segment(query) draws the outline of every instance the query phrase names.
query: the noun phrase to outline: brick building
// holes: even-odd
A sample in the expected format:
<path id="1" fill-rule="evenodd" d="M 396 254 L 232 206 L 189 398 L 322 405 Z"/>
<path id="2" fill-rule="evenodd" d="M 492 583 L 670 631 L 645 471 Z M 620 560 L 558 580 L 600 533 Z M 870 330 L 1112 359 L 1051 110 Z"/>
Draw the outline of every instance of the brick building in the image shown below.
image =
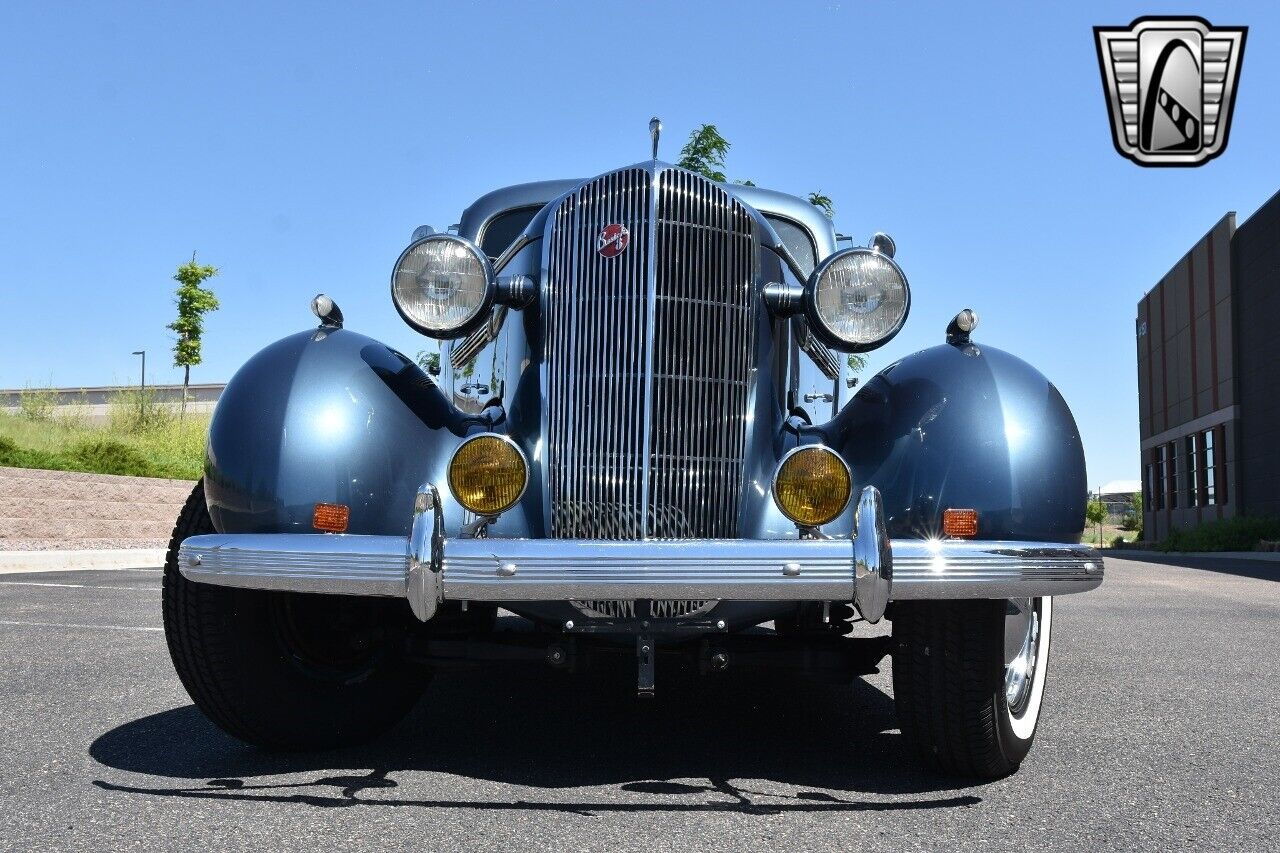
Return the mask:
<path id="1" fill-rule="evenodd" d="M 1144 501 L 1144 539 L 1162 539 L 1171 530 L 1241 513 L 1280 515 L 1280 367 L 1270 338 L 1280 326 L 1280 192 L 1237 229 L 1234 212 L 1223 216 L 1139 302 L 1136 319 L 1142 476 Z"/>

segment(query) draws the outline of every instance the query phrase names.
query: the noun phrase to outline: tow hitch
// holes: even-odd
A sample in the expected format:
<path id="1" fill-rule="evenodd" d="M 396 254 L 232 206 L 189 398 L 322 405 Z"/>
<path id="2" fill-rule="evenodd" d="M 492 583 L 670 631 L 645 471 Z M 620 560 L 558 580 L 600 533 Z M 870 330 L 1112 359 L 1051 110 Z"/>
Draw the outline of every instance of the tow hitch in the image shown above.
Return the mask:
<path id="1" fill-rule="evenodd" d="M 640 633 L 637 637 L 637 660 L 638 664 L 637 683 L 637 697 L 642 698 L 653 698 L 655 691 L 655 644 L 652 635 Z"/>

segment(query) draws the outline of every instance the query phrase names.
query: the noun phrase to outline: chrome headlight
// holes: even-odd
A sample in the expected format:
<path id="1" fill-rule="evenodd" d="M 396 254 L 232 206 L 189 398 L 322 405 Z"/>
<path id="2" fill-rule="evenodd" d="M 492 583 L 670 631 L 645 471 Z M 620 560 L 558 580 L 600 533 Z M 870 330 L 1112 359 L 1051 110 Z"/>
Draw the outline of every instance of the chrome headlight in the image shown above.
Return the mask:
<path id="1" fill-rule="evenodd" d="M 450 339 L 467 334 L 483 321 L 494 301 L 495 277 L 490 261 L 478 247 L 463 238 L 446 234 L 434 234 L 414 242 L 401 254 L 394 267 L 391 282 L 393 303 L 403 319 L 419 332 L 435 338 Z"/>
<path id="2" fill-rule="evenodd" d="M 845 352 L 867 351 L 885 344 L 901 330 L 909 311 L 910 295 L 907 281 L 900 267 L 884 253 L 870 249 L 856 248 L 832 255 L 814 271 L 805 290 L 805 313 L 815 334 L 827 345 Z"/>

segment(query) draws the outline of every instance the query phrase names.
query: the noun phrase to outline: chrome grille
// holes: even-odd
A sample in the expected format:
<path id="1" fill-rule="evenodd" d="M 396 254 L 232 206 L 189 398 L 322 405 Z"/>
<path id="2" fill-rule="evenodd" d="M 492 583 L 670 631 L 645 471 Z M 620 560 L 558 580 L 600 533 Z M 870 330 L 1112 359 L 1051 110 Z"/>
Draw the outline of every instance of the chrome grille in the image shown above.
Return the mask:
<path id="1" fill-rule="evenodd" d="M 656 175 L 635 167 L 589 181 L 565 199 L 554 215 L 548 246 L 548 280 L 546 284 L 547 455 L 552 537 L 612 539 L 736 537 L 754 332 L 755 248 L 749 211 L 714 184 L 690 173 L 669 168 Z M 596 252 L 596 236 L 612 222 L 626 226 L 631 242 L 624 253 L 609 259 Z"/>
<path id="2" fill-rule="evenodd" d="M 547 454 L 552 516 L 552 536 L 566 538 L 640 539 L 644 534 L 644 430 L 646 344 L 649 309 L 647 280 L 650 249 L 647 238 L 652 182 L 646 169 L 628 169 L 591 181 L 566 198 L 556 212 L 548 252 L 546 347 L 548 416 Z M 614 259 L 601 256 L 596 249 L 597 234 L 612 222 L 622 224 L 631 232 L 629 248 Z"/>
<path id="3" fill-rule="evenodd" d="M 750 366 L 753 353 L 753 288 L 755 255 L 750 216 L 744 208 L 712 183 L 689 172 L 670 170 L 660 173 L 657 183 L 655 310 L 653 352 L 651 452 L 649 501 L 651 512 L 660 507 L 677 507 L 685 514 L 687 528 L 651 530 L 653 537 L 735 538 L 742 475 Z"/>

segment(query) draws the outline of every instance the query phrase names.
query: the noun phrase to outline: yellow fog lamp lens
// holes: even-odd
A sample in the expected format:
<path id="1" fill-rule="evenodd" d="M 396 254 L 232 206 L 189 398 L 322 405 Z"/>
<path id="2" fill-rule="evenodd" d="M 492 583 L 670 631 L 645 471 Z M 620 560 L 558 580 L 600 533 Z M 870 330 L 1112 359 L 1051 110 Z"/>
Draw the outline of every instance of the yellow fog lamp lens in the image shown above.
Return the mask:
<path id="1" fill-rule="evenodd" d="M 528 467 L 523 454 L 509 438 L 491 434 L 482 434 L 466 440 L 454 454 L 449 466 L 448 477 L 452 493 L 463 507 L 478 515 L 490 516 L 497 515 L 511 508 L 522 496 L 528 481 Z"/>
<path id="2" fill-rule="evenodd" d="M 773 488 L 774 499 L 783 513 L 796 524 L 807 527 L 821 526 L 835 519 L 846 507 L 850 498 L 852 485 L 850 471 L 840 456 L 830 449 L 822 446 L 808 446 L 791 451 L 781 462 L 774 477 Z"/>

